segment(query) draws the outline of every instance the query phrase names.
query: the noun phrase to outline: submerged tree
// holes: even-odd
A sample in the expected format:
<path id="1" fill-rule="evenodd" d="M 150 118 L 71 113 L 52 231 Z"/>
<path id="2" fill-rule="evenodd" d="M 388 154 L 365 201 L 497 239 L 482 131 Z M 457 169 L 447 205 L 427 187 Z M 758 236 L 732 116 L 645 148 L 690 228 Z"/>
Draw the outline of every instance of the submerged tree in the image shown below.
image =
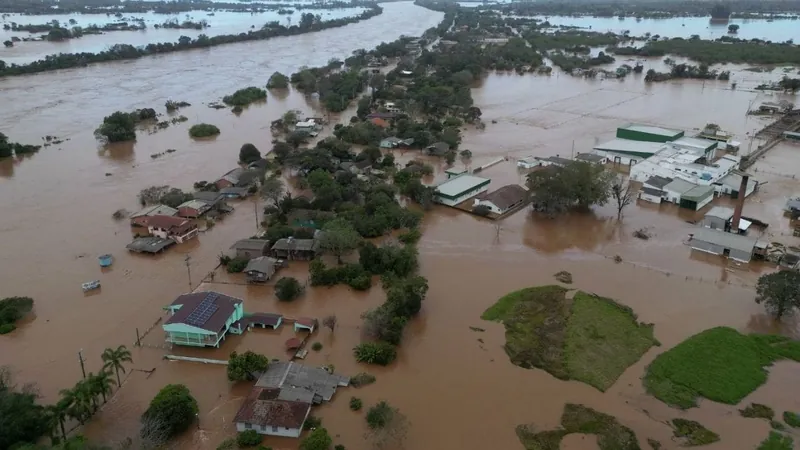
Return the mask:
<path id="1" fill-rule="evenodd" d="M 779 321 L 783 316 L 791 314 L 800 306 L 800 273 L 793 271 L 786 270 L 760 276 L 757 283 L 756 290 L 757 295 L 755 299 L 756 303 L 761 304 L 763 303 L 767 311 Z"/>
<path id="2" fill-rule="evenodd" d="M 592 205 L 604 205 L 609 199 L 612 181 L 614 176 L 601 165 L 578 161 L 571 161 L 561 166 L 550 166 L 542 170 L 534 171 L 528 175 L 527 184 L 532 196 L 534 208 L 551 215 L 565 212 L 573 208 L 587 208 Z"/>
<path id="3" fill-rule="evenodd" d="M 114 370 L 117 377 L 117 385 L 121 387 L 121 379 L 119 373 L 121 371 L 125 373 L 124 363 L 129 362 L 133 363 L 130 351 L 124 345 L 120 345 L 116 349 L 106 348 L 101 357 L 104 364 L 103 366 L 104 370 Z"/>
<path id="4" fill-rule="evenodd" d="M 129 113 L 118 111 L 110 115 L 105 117 L 102 124 L 95 132 L 96 135 L 103 137 L 110 143 L 134 140 L 136 139 L 135 126 L 136 128 L 136 122 L 133 116 Z"/>
<path id="5" fill-rule="evenodd" d="M 615 200 L 617 209 L 617 220 L 622 218 L 624 208 L 633 202 L 635 198 L 630 182 L 630 180 L 626 180 L 619 175 L 612 184 L 611 187 L 611 197 Z"/>
<path id="6" fill-rule="evenodd" d="M 368 410 L 366 418 L 369 428 L 369 430 L 364 437 L 371 441 L 373 449 L 381 450 L 387 448 L 401 447 L 406 436 L 409 426 L 409 422 L 405 415 L 385 401 L 381 401 Z"/>
<path id="7" fill-rule="evenodd" d="M 285 75 L 279 72 L 274 72 L 270 77 L 266 86 L 269 89 L 283 89 L 288 88 L 289 84 L 289 78 Z"/>
<path id="8" fill-rule="evenodd" d="M 320 241 L 320 246 L 337 257 L 338 264 L 341 264 L 341 257 L 346 254 L 356 249 L 361 242 L 362 238 L 349 222 L 343 219 L 335 219 L 325 225 Z"/>

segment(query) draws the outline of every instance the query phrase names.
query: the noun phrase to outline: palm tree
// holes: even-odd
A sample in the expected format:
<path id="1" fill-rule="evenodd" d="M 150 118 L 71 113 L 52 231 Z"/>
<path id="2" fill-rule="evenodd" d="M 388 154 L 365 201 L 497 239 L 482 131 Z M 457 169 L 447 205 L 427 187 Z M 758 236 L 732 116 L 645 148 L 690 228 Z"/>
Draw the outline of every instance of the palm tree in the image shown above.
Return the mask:
<path id="1" fill-rule="evenodd" d="M 116 373 L 118 381 L 116 385 L 121 386 L 121 380 L 119 374 L 120 370 L 125 374 L 125 369 L 123 363 L 128 362 L 132 362 L 131 352 L 124 345 L 120 345 L 117 349 L 106 348 L 101 357 L 104 362 L 103 370 L 109 370 L 113 369 Z"/>
<path id="2" fill-rule="evenodd" d="M 58 431 L 60 430 L 62 440 L 66 440 L 65 424 L 64 423 L 67 417 L 67 410 L 69 405 L 65 401 L 65 399 L 61 399 L 56 404 L 47 406 L 47 412 L 53 432 L 52 431 L 53 436 L 58 435 Z"/>
<path id="3" fill-rule="evenodd" d="M 60 403 L 64 406 L 66 414 L 69 417 L 79 421 L 81 424 L 85 424 L 85 419 L 91 414 L 91 400 L 81 388 L 81 384 L 79 383 L 72 389 L 65 389 L 59 392 L 62 396 Z"/>
<path id="4" fill-rule="evenodd" d="M 110 373 L 106 371 L 102 371 L 96 375 L 92 374 L 88 377 L 88 381 L 95 393 L 101 395 L 103 399 L 103 403 L 106 403 L 107 397 L 113 389 L 111 388 L 115 383 L 111 377 Z"/>

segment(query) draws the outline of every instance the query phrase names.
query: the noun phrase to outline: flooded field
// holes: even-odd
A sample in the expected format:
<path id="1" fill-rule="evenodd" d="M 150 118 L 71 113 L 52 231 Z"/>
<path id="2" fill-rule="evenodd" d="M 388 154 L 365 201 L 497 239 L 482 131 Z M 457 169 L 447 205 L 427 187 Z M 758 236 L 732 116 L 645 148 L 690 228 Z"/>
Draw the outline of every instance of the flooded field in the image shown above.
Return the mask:
<path id="1" fill-rule="evenodd" d="M 137 209 L 136 194 L 148 185 L 163 184 L 189 189 L 194 181 L 214 179 L 235 166 L 240 144 L 251 141 L 263 152 L 271 147 L 269 124 L 289 108 L 322 115 L 313 99 L 292 91 L 251 106 L 240 116 L 203 105 L 246 85 L 263 85 L 274 70 L 288 73 L 407 35 L 418 35 L 443 17 L 408 3 L 389 3 L 383 14 L 365 22 L 312 34 L 178 53 L 133 61 L 0 80 L 0 96 L 7 107 L 0 110 L 0 130 L 14 141 L 37 143 L 46 134 L 70 140 L 29 157 L 0 161 L 0 283 L 2 296 L 23 295 L 35 298 L 35 317 L 0 339 L 0 365 L 12 365 L 21 381 L 37 381 L 46 402 L 80 378 L 79 350 L 86 360 L 87 372 L 100 370 L 102 349 L 123 344 L 132 349 L 137 330 L 147 334 L 142 348 L 133 349 L 134 362 L 122 388 L 85 429 L 88 436 L 111 442 L 136 433 L 139 416 L 152 396 L 167 383 L 184 382 L 200 402 L 199 428 L 190 430 L 179 444 L 184 449 L 211 449 L 234 432 L 231 420 L 249 387 L 229 384 L 222 366 L 162 360 L 167 353 L 225 359 L 231 351 L 253 350 L 283 359 L 283 342 L 292 334 L 288 327 L 276 332 L 258 330 L 227 339 L 220 350 L 165 349 L 158 319 L 165 317 L 162 308 L 215 268 L 218 256 L 237 240 L 255 234 L 257 221 L 252 200 L 234 203 L 237 211 L 197 238 L 155 258 L 129 254 L 123 249 L 132 236 L 127 221 L 115 222 L 110 215 L 119 208 Z M 718 325 L 797 335 L 797 323 L 790 319 L 776 326 L 753 301 L 755 279 L 773 268 L 762 264 L 739 265 L 692 251 L 681 243 L 693 227 L 687 222 L 703 215 L 665 205 L 633 204 L 619 223 L 612 205 L 556 219 L 539 218 L 524 210 L 496 224 L 453 209 L 436 206 L 424 219 L 420 248 L 421 270 L 431 286 L 421 314 L 407 328 L 398 360 L 388 368 L 367 368 L 379 379 L 372 387 L 339 389 L 332 403 L 315 410 L 337 443 L 352 449 L 366 449 L 364 415 L 349 411 L 346 399 L 355 394 L 368 406 L 385 399 L 405 413 L 411 422 L 406 449 L 521 449 L 513 427 L 530 422 L 543 429 L 557 426 L 564 402 L 580 403 L 612 415 L 636 431 L 642 445 L 648 436 L 676 449 L 665 421 L 679 416 L 699 421 L 723 437 L 708 449 L 754 448 L 768 433 L 768 423 L 740 418 L 735 407 L 707 402 L 687 413 L 676 411 L 645 394 L 640 379 L 648 362 L 693 333 Z M 711 121 L 736 134 L 746 154 L 749 135 L 767 122 L 744 114 L 752 102 L 770 98 L 747 90 L 730 90 L 726 82 L 682 82 L 645 85 L 639 76 L 620 81 L 585 80 L 555 73 L 552 77 L 491 74 L 472 90 L 475 104 L 482 109 L 486 130 L 466 130 L 461 148 L 473 150 L 473 168 L 503 156 L 509 160 L 484 171 L 493 189 L 525 180 L 513 160 L 528 155 L 552 156 L 588 151 L 596 142 L 612 138 L 616 127 L 635 121 L 694 131 Z M 543 371 L 514 367 L 503 352 L 503 325 L 480 321 L 481 313 L 507 291 L 550 282 L 558 270 L 572 272 L 575 288 L 613 298 L 633 308 L 641 321 L 655 323 L 655 336 L 663 346 L 650 350 L 604 394 L 582 383 L 559 381 Z M 366 370 L 351 355 L 360 335 L 361 313 L 385 300 L 379 286 L 363 294 L 342 286 L 312 289 L 290 305 L 276 302 L 272 287 L 244 286 L 239 276 L 223 276 L 201 286 L 243 298 L 247 312 L 279 312 L 291 317 L 338 315 L 336 332 L 323 329 L 313 338 L 324 346 L 307 357 L 310 364 L 334 363 L 337 373 L 352 374 Z M 797 244 L 781 211 L 785 199 L 800 189 L 792 174 L 800 173 L 800 146 L 785 144 L 772 150 L 752 168 L 756 178 L 767 184 L 746 202 L 744 212 L 769 223 L 767 239 Z M 155 106 L 161 112 L 168 97 L 194 104 L 181 112 L 191 120 L 152 135 L 140 133 L 137 142 L 98 148 L 91 131 L 112 111 Z M 785 394 L 800 373 L 798 364 L 779 363 L 767 383 L 746 399 L 796 411 L 800 401 Z M 213 123 L 223 131 L 213 140 L 194 142 L 187 135 L 188 126 L 201 122 Z M 593 436 L 573 436 L 561 448 L 596 449 Z M 83 295 L 79 283 L 100 278 L 104 287 L 93 295 Z M 296 449 L 297 441 L 271 438 L 264 443 L 276 449 Z M 117 258 L 113 267 L 102 272 L 95 257 L 110 252 Z M 307 265 L 294 263 L 281 274 L 307 278 Z M 654 237 L 646 241 L 632 237 L 632 231 L 647 227 Z M 157 159 L 149 157 L 168 148 L 178 151 Z M 443 179 L 444 163 L 437 163 L 435 180 Z M 772 75 L 735 72 L 738 77 L 768 77 Z M 414 159 L 415 152 L 404 152 L 397 160 Z M 349 111 L 331 121 L 349 119 Z"/>
<path id="2" fill-rule="evenodd" d="M 282 15 L 275 11 L 256 13 L 219 11 L 211 13 L 204 11 L 194 11 L 176 14 L 127 14 L 121 19 L 99 14 L 80 14 L 41 16 L 12 15 L 0 22 L 0 25 L 15 22 L 19 24 L 44 24 L 56 20 L 69 29 L 75 26 L 86 27 L 92 25 L 102 26 L 109 23 L 125 21 L 132 25 L 132 19 L 143 19 L 147 29 L 139 31 L 114 31 L 99 35 L 86 35 L 80 38 L 57 42 L 39 41 L 17 42 L 13 47 L 0 49 L 0 60 L 4 60 L 7 64 L 23 64 L 43 58 L 48 55 L 61 53 L 100 52 L 115 44 L 126 44 L 136 46 L 144 46 L 151 43 L 176 42 L 182 36 L 197 38 L 201 33 L 211 37 L 219 35 L 245 33 L 252 29 L 259 29 L 267 23 L 275 21 L 287 26 L 299 23 L 301 13 L 310 13 L 321 16 L 323 20 L 331 20 L 339 18 L 355 16 L 363 12 L 365 8 L 343 8 L 328 10 L 297 10 L 291 15 Z M 181 23 L 185 21 L 207 22 L 210 27 L 199 30 L 195 29 L 156 29 L 154 25 L 160 25 L 169 21 Z M 47 33 L 32 33 L 0 29 L 0 42 L 16 37 L 21 39 L 41 36 Z M 77 24 L 68 24 L 70 19 L 75 20 Z"/>

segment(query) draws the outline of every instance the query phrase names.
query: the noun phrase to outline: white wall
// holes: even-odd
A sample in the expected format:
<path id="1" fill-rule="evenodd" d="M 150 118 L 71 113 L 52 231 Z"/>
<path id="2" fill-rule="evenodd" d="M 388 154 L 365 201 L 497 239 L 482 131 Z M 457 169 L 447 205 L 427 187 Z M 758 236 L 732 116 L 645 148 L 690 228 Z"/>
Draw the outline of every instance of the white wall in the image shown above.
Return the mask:
<path id="1" fill-rule="evenodd" d="M 237 431 L 240 432 L 250 429 L 256 430 L 259 434 L 275 436 L 298 438 L 302 432 L 301 428 L 268 427 L 262 427 L 258 425 L 253 425 L 249 428 L 246 427 L 245 423 L 237 422 L 236 427 Z"/>
<path id="2" fill-rule="evenodd" d="M 652 195 L 642 192 L 640 192 L 638 197 L 639 199 L 653 203 L 659 204 L 662 202 L 662 198 L 660 196 L 656 196 Z"/>
<path id="3" fill-rule="evenodd" d="M 490 201 L 482 200 L 476 202 L 475 206 L 485 206 L 489 208 L 492 213 L 498 214 L 502 214 L 503 212 L 500 208 Z"/>
<path id="4" fill-rule="evenodd" d="M 455 206 L 470 198 L 471 198 L 481 193 L 488 191 L 488 184 L 483 186 L 479 189 L 470 191 L 467 193 L 453 200 L 439 196 L 435 197 L 437 202 L 449 206 Z"/>

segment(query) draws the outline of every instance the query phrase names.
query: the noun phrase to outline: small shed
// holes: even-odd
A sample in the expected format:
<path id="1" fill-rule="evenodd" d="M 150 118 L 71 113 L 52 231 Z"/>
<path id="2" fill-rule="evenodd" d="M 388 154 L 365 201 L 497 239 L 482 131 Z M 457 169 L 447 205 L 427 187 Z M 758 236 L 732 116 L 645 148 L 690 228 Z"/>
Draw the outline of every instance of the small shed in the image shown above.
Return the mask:
<path id="1" fill-rule="evenodd" d="M 307 331 L 312 334 L 318 326 L 318 322 L 316 319 L 308 318 L 299 318 L 295 321 L 294 328 L 295 331 Z"/>
<path id="2" fill-rule="evenodd" d="M 701 223 L 702 226 L 707 228 L 716 229 L 727 231 L 729 222 L 732 218 L 734 214 L 734 209 L 732 208 L 720 206 L 714 206 L 706 213 Z"/>
<path id="3" fill-rule="evenodd" d="M 247 281 L 251 283 L 263 283 L 269 280 L 274 274 L 276 270 L 275 268 L 277 261 L 276 259 L 264 256 L 260 256 L 250 260 L 243 272 L 246 274 Z"/>
<path id="4" fill-rule="evenodd" d="M 247 259 L 251 259 L 267 255 L 270 241 L 262 239 L 241 239 L 234 244 L 229 248 L 235 251 L 235 256 L 238 258 Z"/>
<path id="5" fill-rule="evenodd" d="M 757 242 L 757 238 L 708 228 L 697 228 L 691 236 L 689 244 L 692 249 L 712 254 L 725 256 L 738 261 L 745 262 L 749 262 L 752 258 L 755 247 Z"/>
<path id="6" fill-rule="evenodd" d="M 695 210 L 699 210 L 701 209 L 712 201 L 714 197 L 714 188 L 711 186 L 705 186 L 697 185 L 683 194 L 679 203 L 680 207 Z"/>
<path id="7" fill-rule="evenodd" d="M 608 163 L 608 159 L 605 155 L 590 153 L 580 153 L 575 156 L 575 160 L 604 165 Z"/>

